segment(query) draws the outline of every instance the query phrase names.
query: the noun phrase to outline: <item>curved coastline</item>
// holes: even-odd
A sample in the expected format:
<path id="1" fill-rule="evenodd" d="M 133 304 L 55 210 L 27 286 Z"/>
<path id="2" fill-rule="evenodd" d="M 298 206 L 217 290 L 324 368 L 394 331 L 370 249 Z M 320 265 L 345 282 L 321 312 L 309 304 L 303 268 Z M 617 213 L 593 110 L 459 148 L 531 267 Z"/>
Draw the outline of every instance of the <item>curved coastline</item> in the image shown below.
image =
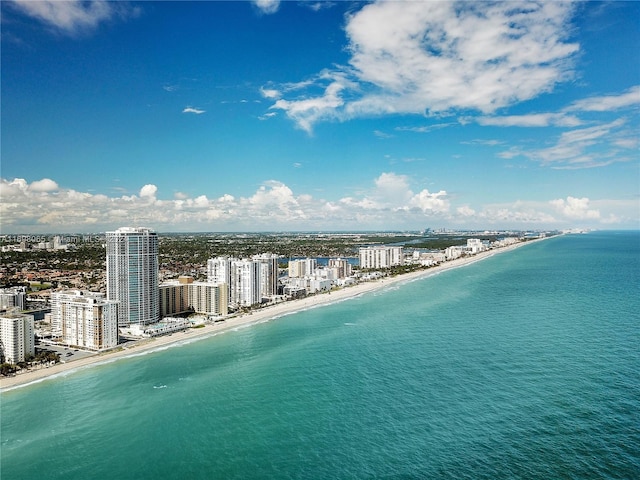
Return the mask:
<path id="1" fill-rule="evenodd" d="M 437 266 L 404 274 L 361 283 L 329 292 L 315 295 L 297 300 L 293 300 L 262 308 L 243 315 L 212 324 L 207 324 L 205 327 L 153 338 L 141 340 L 114 351 L 100 353 L 78 360 L 67 363 L 61 363 L 48 367 L 0 379 L 0 392 L 4 393 L 9 391 L 66 376 L 93 366 L 108 364 L 122 359 L 140 356 L 206 339 L 226 332 L 248 327 L 298 313 L 307 310 L 340 302 L 391 286 L 422 279 L 456 268 L 469 265 L 490 257 L 542 240 L 531 240 L 477 254 L 470 257 L 464 257 L 442 263 Z"/>

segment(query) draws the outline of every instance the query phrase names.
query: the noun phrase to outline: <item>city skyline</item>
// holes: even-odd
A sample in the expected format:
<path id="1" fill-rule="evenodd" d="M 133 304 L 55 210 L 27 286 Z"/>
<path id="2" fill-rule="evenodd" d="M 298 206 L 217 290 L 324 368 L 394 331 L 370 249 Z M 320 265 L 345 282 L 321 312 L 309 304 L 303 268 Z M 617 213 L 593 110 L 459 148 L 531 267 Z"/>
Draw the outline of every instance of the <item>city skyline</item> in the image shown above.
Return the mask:
<path id="1" fill-rule="evenodd" d="M 633 2 L 282 2 L 262 0 L 255 2 L 2 2 L 2 153 L 0 233 L 102 232 L 133 224 L 161 231 L 215 231 L 420 230 L 425 228 L 490 229 L 638 228 L 640 224 L 639 157 L 640 51 L 640 4 Z"/>

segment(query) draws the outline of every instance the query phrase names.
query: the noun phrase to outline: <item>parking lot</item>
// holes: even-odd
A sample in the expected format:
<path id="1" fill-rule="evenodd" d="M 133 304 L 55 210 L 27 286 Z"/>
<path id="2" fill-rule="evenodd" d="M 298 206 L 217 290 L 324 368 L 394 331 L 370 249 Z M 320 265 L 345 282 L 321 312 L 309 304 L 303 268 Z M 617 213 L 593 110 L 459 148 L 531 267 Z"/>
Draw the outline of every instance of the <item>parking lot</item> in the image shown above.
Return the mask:
<path id="1" fill-rule="evenodd" d="M 87 351 L 71 348 L 73 347 L 66 347 L 62 345 L 55 345 L 45 344 L 38 342 L 35 345 L 37 350 L 42 350 L 51 351 L 60 354 L 60 362 L 66 363 L 88 357 L 96 354 L 96 352 Z"/>

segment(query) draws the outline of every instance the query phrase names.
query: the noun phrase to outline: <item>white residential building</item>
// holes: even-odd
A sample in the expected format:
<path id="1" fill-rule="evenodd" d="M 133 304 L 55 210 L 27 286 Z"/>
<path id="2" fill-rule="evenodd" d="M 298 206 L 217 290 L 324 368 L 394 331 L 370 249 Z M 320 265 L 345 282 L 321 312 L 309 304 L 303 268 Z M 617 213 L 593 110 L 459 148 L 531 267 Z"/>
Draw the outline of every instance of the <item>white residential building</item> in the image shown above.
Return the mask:
<path id="1" fill-rule="evenodd" d="M 260 285 L 260 294 L 262 298 L 268 298 L 277 294 L 278 278 L 278 257 L 276 254 L 264 253 L 265 254 L 255 255 L 251 259 L 260 263 L 260 277 L 259 281 Z"/>
<path id="2" fill-rule="evenodd" d="M 450 246 L 445 249 L 445 254 L 446 260 L 452 260 L 460 257 L 464 254 L 465 247 L 461 246 Z"/>
<path id="3" fill-rule="evenodd" d="M 25 310 L 26 306 L 26 287 L 22 286 L 12 287 L 4 288 L 0 289 L 0 309 L 7 309 L 16 307 L 21 310 Z"/>
<path id="4" fill-rule="evenodd" d="M 290 260 L 288 264 L 288 274 L 290 278 L 301 278 L 313 275 L 317 268 L 317 260 L 312 258 L 308 258 L 304 259 Z"/>
<path id="5" fill-rule="evenodd" d="M 352 267 L 348 260 L 339 258 L 337 259 L 329 259 L 328 267 L 332 268 L 336 268 L 338 271 L 338 278 L 343 278 L 351 276 L 352 272 Z"/>
<path id="6" fill-rule="evenodd" d="M 0 354 L 4 358 L 4 362 L 15 364 L 26 360 L 27 356 L 35 354 L 34 323 L 34 315 L 15 313 L 5 313 L 0 315 Z"/>
<path id="7" fill-rule="evenodd" d="M 469 238 L 471 239 L 467 239 L 467 245 L 465 251 L 473 255 L 484 251 L 487 249 L 481 239 L 473 238 Z"/>
<path id="8" fill-rule="evenodd" d="M 118 311 L 118 319 L 120 327 L 134 324 L 145 325 L 159 321 L 159 301 L 158 238 L 155 232 L 147 228 L 138 228 L 124 227 L 115 231 L 106 233 L 107 263 L 106 267 L 107 277 L 107 299 L 119 302 Z"/>
<path id="9" fill-rule="evenodd" d="M 382 246 L 373 246 L 371 247 L 363 247 L 359 249 L 359 255 L 360 267 L 364 269 L 376 269 L 389 268 L 395 266 L 404 265 L 404 260 L 402 247 Z"/>
<path id="10" fill-rule="evenodd" d="M 207 283 L 215 285 L 227 285 L 227 304 L 234 307 L 255 305 L 261 302 L 263 298 L 268 298 L 277 294 L 278 278 L 278 255 L 266 253 L 260 255 L 256 255 L 249 259 L 240 259 L 223 256 L 207 260 Z"/>
<path id="11" fill-rule="evenodd" d="M 207 282 L 218 285 L 224 283 L 228 285 L 231 283 L 231 258 L 224 256 L 209 259 L 207 263 Z"/>
<path id="12" fill-rule="evenodd" d="M 234 306 L 247 307 L 257 304 L 261 302 L 260 287 L 260 262 L 251 260 L 238 260 L 236 259 L 231 261 L 231 277 L 230 290 L 231 300 L 230 304 Z"/>
<path id="13" fill-rule="evenodd" d="M 65 344 L 85 348 L 90 350 L 99 351 L 116 347 L 118 343 L 118 305 L 115 301 L 107 300 L 102 293 L 75 290 L 71 291 L 57 292 L 52 295 L 52 320 L 60 323 L 61 342 Z"/>

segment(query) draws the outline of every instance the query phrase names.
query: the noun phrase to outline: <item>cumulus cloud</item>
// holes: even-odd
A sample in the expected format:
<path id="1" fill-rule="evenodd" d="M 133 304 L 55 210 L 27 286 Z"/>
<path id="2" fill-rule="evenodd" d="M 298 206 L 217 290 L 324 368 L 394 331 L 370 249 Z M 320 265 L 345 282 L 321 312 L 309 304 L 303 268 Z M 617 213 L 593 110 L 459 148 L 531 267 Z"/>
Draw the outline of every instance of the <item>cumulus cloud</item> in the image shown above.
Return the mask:
<path id="1" fill-rule="evenodd" d="M 598 209 L 589 209 L 589 198 L 577 198 L 569 196 L 565 199 L 558 199 L 550 201 L 550 204 L 565 217 L 573 220 L 596 219 L 600 219 L 600 213 Z"/>
<path id="2" fill-rule="evenodd" d="M 459 226 L 466 228 L 486 228 L 489 224 L 499 228 L 548 228 L 573 226 L 574 222 L 596 226 L 626 223 L 637 226 L 638 210 L 637 200 L 591 200 L 585 197 L 569 197 L 537 202 L 515 201 L 511 203 L 471 206 L 467 202 L 452 206 L 452 199 L 446 190 L 432 192 L 421 186 L 413 190 L 411 177 L 386 171 L 372 180 L 368 187 L 355 194 L 336 199 L 317 198 L 305 192 L 297 193 L 285 183 L 275 180 L 266 181 L 247 196 L 237 196 L 227 193 L 216 196 L 201 194 L 193 197 L 182 194 L 164 199 L 156 185 L 150 184 L 142 186 L 137 194 L 116 196 L 77 191 L 61 187 L 54 180 L 29 182 L 24 179 L 0 180 L 0 215 L 3 233 L 29 233 L 83 231 L 103 231 L 127 225 L 146 224 L 160 231 L 203 231 L 326 230 L 421 229 L 426 225 Z"/>
<path id="3" fill-rule="evenodd" d="M 468 206 L 469 205 L 464 205 L 462 206 L 457 208 L 456 210 L 459 215 L 463 217 L 470 217 L 475 215 L 476 211 Z"/>
<path id="4" fill-rule="evenodd" d="M 553 90 L 556 84 L 572 77 L 573 59 L 579 48 L 577 44 L 567 42 L 565 37 L 574 7 L 570 2 L 379 2 L 368 4 L 347 18 L 345 30 L 349 41 L 348 50 L 351 55 L 348 66 L 337 67 L 312 80 L 310 85 L 323 89 L 321 96 L 306 90 L 295 96 L 286 93 L 271 107 L 281 109 L 303 129 L 309 131 L 317 121 L 396 113 L 435 114 L 459 110 L 479 111 L 486 114 Z"/>
<path id="5" fill-rule="evenodd" d="M 130 7 L 126 2 L 107 2 L 100 0 L 68 0 L 64 1 L 54 0 L 12 0 L 11 4 L 21 12 L 38 20 L 64 33 L 72 35 L 93 30 L 100 24 L 116 17 L 125 18 L 139 15 L 139 9 Z"/>
<path id="6" fill-rule="evenodd" d="M 59 188 L 57 183 L 50 179 L 46 178 L 41 180 L 35 181 L 30 184 L 29 189 L 34 192 L 49 192 L 57 190 Z"/>
<path id="7" fill-rule="evenodd" d="M 149 199 L 155 199 L 155 196 L 157 192 L 157 188 L 155 185 L 151 184 L 147 184 L 142 187 L 139 192 L 140 198 Z"/>

